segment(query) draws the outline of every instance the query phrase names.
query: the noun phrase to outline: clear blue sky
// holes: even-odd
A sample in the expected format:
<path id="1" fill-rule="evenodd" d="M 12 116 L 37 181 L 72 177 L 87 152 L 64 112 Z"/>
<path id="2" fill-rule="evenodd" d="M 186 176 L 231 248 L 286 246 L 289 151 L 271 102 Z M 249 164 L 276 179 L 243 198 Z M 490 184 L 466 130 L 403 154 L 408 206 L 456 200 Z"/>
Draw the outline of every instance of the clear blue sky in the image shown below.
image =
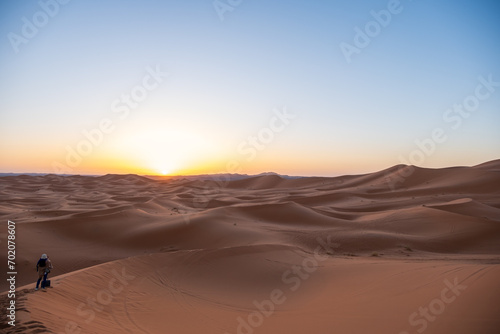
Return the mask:
<path id="1" fill-rule="evenodd" d="M 52 0 L 35 1 L 1 1 L 0 6 L 0 172 L 53 172 L 56 165 L 74 173 L 178 173 L 231 172 L 257 173 L 267 171 L 299 175 L 333 175 L 374 171 L 406 161 L 425 167 L 472 165 L 500 157 L 500 85 L 485 87 L 480 78 L 500 83 L 500 1 L 460 1 L 402 0 L 398 3 L 389 1 L 279 1 L 233 0 L 228 10 L 218 13 L 212 0 L 172 1 L 94 1 L 72 0 L 64 5 Z M 143 84 L 150 68 L 168 72 L 125 117 L 111 108 L 115 100 L 125 106 L 121 98 Z M 88 144 L 82 132 L 97 128 L 103 119 L 112 120 L 112 130 Z M 472 111 L 461 113 L 446 110 L 465 101 Z M 372 36 L 368 45 L 361 44 L 356 28 Z M 357 52 L 346 58 L 341 45 L 357 47 Z M 276 110 L 294 115 L 285 122 L 278 118 Z M 428 143 L 427 150 L 417 147 L 416 141 Z M 371 11 L 377 12 L 383 24 L 377 22 Z M 437 129 L 439 135 L 432 140 L 432 133 Z M 474 96 L 479 88 L 481 100 Z"/>

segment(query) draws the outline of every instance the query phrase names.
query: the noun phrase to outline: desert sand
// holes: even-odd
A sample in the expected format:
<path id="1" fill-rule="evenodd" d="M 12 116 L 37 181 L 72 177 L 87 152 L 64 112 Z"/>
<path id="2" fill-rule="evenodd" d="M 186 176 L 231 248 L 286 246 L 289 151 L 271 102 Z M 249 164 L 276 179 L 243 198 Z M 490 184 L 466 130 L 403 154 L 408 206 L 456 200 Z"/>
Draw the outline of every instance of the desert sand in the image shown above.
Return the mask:
<path id="1" fill-rule="evenodd" d="M 328 334 L 373 333 L 395 334 L 432 333 L 500 333 L 500 159 L 472 167 L 426 169 L 401 165 L 370 174 L 335 177 L 283 178 L 277 175 L 266 175 L 233 181 L 162 178 L 153 179 L 136 175 L 74 176 L 10 176 L 0 178 L 0 215 L 4 226 L 8 219 L 16 223 L 17 264 L 16 327 L 10 327 L 3 315 L 0 330 L 6 333 L 221 333 L 298 333 Z M 55 267 L 50 276 L 53 285 L 47 292 L 35 291 L 35 263 L 42 253 L 48 253 Z M 1 280 L 1 308 L 5 311 L 7 282 Z M 7 229 L 0 231 L 1 245 L 6 245 Z M 3 246 L 1 261 L 5 272 L 6 250 Z"/>

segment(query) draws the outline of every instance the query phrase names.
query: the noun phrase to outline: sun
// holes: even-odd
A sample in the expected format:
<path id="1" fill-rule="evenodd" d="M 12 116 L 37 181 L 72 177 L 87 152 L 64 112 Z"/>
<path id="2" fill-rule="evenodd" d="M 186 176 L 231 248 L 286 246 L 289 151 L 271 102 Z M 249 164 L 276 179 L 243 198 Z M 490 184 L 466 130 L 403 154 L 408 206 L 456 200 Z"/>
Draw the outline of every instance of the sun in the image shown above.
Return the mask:
<path id="1" fill-rule="evenodd" d="M 143 128 L 132 133 L 118 143 L 117 144 L 128 157 L 133 157 L 133 161 L 139 161 L 143 169 L 148 171 L 151 175 L 164 176 L 173 176 L 183 172 L 191 166 L 198 165 L 203 161 L 214 156 L 212 146 L 209 140 L 197 133 L 176 129 L 145 124 Z"/>
<path id="2" fill-rule="evenodd" d="M 172 174 L 173 172 L 173 168 L 170 164 L 163 162 L 156 164 L 156 167 L 154 166 L 150 169 L 156 171 L 156 173 L 155 174 L 163 176 L 167 176 Z"/>

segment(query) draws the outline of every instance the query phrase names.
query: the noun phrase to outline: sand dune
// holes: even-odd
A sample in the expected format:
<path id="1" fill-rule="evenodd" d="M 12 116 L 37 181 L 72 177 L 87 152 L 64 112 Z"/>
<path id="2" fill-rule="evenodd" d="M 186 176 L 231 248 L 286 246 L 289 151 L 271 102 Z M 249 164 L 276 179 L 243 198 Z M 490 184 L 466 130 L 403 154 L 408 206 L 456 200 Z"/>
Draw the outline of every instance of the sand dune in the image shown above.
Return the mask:
<path id="1" fill-rule="evenodd" d="M 0 214 L 3 220 L 16 221 L 17 248 L 18 324 L 14 329 L 2 322 L 0 329 L 7 332 L 32 333 L 180 333 L 498 333 L 500 327 L 500 159 L 472 167 L 428 169 L 399 165 L 376 173 L 328 178 L 282 178 L 275 174 L 235 180 L 152 179 L 135 175 L 75 176 L 9 176 L 0 178 Z M 42 252 L 49 254 L 55 266 L 52 274 L 54 286 L 47 293 L 34 292 L 35 262 Z M 7 233 L 0 232 L 1 244 L 5 244 Z M 1 284 L 1 291 L 8 290 L 5 279 Z M 0 301 L 5 307 L 5 292 Z M 1 262 L 7 262 L 3 251 Z"/>

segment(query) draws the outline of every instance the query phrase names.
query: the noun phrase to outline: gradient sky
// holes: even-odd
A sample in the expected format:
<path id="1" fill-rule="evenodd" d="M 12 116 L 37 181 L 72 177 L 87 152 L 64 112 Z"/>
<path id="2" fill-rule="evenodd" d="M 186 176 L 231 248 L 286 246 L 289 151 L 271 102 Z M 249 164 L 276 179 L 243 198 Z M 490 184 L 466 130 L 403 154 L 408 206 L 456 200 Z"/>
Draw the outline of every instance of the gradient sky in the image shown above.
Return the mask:
<path id="1" fill-rule="evenodd" d="M 228 172 L 257 173 L 269 171 L 294 175 L 341 175 L 375 171 L 401 163 L 430 167 L 476 164 L 500 158 L 500 7 L 499 1 L 422 0 L 378 1 L 324 0 L 251 1 L 221 0 L 217 11 L 212 0 L 102 1 L 65 0 L 17 1 L 0 2 L 0 172 L 66 172 L 76 174 L 134 173 L 145 174 L 190 174 Z M 347 44 L 358 50 L 347 58 L 343 51 Z M 158 70 L 169 75 L 154 78 L 149 73 Z M 84 131 L 94 134 L 94 144 L 85 136 Z M 452 108 L 466 104 L 469 111 Z M 138 100 L 125 101 L 133 92 Z M 382 23 L 377 23 L 372 11 L 378 15 Z"/>

